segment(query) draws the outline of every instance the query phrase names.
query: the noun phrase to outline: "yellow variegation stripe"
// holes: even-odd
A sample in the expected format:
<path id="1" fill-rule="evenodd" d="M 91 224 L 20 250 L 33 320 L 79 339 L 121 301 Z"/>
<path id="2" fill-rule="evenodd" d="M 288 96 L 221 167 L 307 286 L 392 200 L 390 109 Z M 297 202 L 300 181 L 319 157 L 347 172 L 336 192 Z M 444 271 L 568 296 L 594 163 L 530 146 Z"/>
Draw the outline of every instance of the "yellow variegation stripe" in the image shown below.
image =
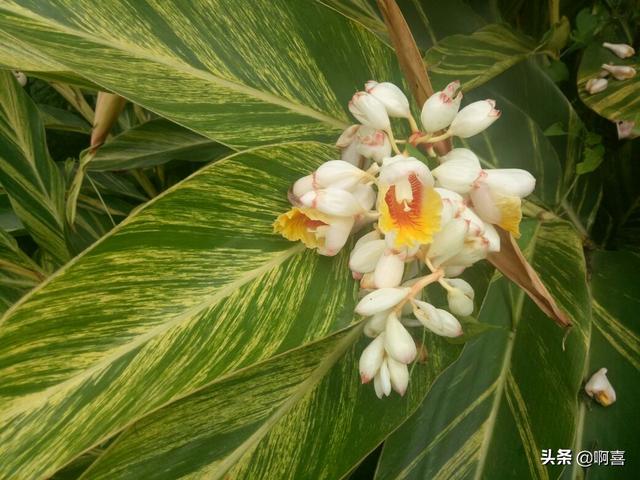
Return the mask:
<path id="1" fill-rule="evenodd" d="M 0 353 L 0 476 L 38 477 L 48 475 L 86 449 L 102 441 L 152 409 L 224 375 L 321 336 L 351 321 L 355 286 L 347 266 L 347 254 L 328 260 L 272 234 L 273 219 L 287 208 L 286 192 L 291 182 L 334 154 L 334 148 L 312 143 L 294 143 L 237 154 L 204 169 L 154 199 L 147 207 L 127 219 L 109 234 L 46 281 L 41 287 L 20 301 L 0 321 Z"/>
<path id="2" fill-rule="evenodd" d="M 46 148 L 44 128 L 37 108 L 20 86 L 10 72 L 0 70 L 0 181 L 9 197 L 13 209 L 34 239 L 41 247 L 53 255 L 58 262 L 65 262 L 70 256 L 65 240 L 64 213 L 64 181 L 56 165 L 50 158 Z"/>
<path id="3" fill-rule="evenodd" d="M 352 121 L 345 107 L 353 92 L 371 77 L 402 83 L 395 58 L 389 48 L 366 29 L 325 6 L 315 2 L 206 0 L 195 5 L 179 1 L 155 1 L 143 3 L 132 0 L 119 2 L 117 9 L 103 3 L 80 4 L 69 0 L 46 5 L 17 0 L 0 3 L 0 30 L 25 52 L 33 51 L 130 100 L 207 136 L 233 146 L 265 144 L 278 141 L 333 138 Z"/>

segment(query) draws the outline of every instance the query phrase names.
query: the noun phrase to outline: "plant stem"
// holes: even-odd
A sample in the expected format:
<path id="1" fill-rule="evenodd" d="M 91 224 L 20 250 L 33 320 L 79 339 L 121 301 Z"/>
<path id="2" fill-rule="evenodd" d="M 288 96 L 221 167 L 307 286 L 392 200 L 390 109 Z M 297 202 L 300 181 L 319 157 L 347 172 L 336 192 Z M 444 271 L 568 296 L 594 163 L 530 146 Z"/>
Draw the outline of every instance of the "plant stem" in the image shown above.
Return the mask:
<path id="1" fill-rule="evenodd" d="M 552 27 L 560 21 L 560 0 L 549 0 L 548 4 L 549 6 L 549 13 L 550 27 Z"/>

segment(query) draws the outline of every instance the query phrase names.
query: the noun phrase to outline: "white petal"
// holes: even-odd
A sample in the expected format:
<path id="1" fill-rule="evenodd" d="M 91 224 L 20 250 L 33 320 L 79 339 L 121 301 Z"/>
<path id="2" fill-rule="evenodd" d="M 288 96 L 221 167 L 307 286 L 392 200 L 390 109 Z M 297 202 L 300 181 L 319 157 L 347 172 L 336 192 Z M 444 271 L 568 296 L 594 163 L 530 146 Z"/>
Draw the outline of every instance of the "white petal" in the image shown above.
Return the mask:
<path id="1" fill-rule="evenodd" d="M 500 210 L 497 206 L 491 191 L 490 187 L 483 182 L 479 182 L 470 192 L 470 196 L 473 203 L 473 209 L 483 221 L 493 224 L 499 224 L 502 218 L 502 214 Z"/>
<path id="2" fill-rule="evenodd" d="M 447 311 L 441 309 L 437 309 L 430 304 L 424 301 L 414 300 L 414 314 L 419 321 L 427 328 L 438 335 L 446 337 L 457 337 L 462 335 L 462 328 L 457 319 Z"/>
<path id="3" fill-rule="evenodd" d="M 340 148 L 345 148 L 352 144 L 352 142 L 356 139 L 356 135 L 362 126 L 363 125 L 355 124 L 346 128 L 342 133 L 336 142 L 336 146 Z"/>
<path id="4" fill-rule="evenodd" d="M 627 44 L 616 44 L 605 42 L 602 45 L 602 46 L 609 49 L 619 57 L 622 58 L 627 58 L 633 56 L 635 52 L 634 48 Z"/>
<path id="5" fill-rule="evenodd" d="M 452 278 L 454 279 L 447 279 L 447 282 L 452 286 L 460 290 L 468 297 L 473 300 L 475 296 L 475 293 L 473 288 L 469 283 L 462 279 Z"/>
<path id="6" fill-rule="evenodd" d="M 351 192 L 358 202 L 364 211 L 368 211 L 372 209 L 375 203 L 376 197 L 376 193 L 374 189 L 369 185 L 364 184 L 360 184 L 351 190 Z"/>
<path id="7" fill-rule="evenodd" d="M 304 206 L 315 208 L 325 214 L 339 216 L 351 216 L 362 212 L 363 210 L 356 198 L 349 192 L 344 190 L 333 188 L 325 188 L 327 189 L 316 190 L 308 192 L 300 197 L 300 201 Z"/>
<path id="8" fill-rule="evenodd" d="M 362 383 L 368 383 L 377 373 L 383 361 L 384 355 L 384 346 L 385 342 L 384 333 L 382 333 L 371 342 L 363 351 L 360 357 L 359 364 L 359 370 Z"/>
<path id="9" fill-rule="evenodd" d="M 387 357 L 386 361 L 389 372 L 391 385 L 394 391 L 403 396 L 406 392 L 409 380 L 409 371 L 406 364 L 396 361 L 391 357 Z"/>
<path id="10" fill-rule="evenodd" d="M 455 287 L 453 290 L 447 292 L 447 299 L 450 311 L 454 314 L 464 316 L 472 315 L 474 307 L 473 300 L 463 293 L 463 291 Z"/>
<path id="11" fill-rule="evenodd" d="M 377 99 L 372 95 L 365 92 L 357 92 L 349 103 L 349 109 L 354 116 L 363 124 L 381 130 L 386 130 L 390 129 L 390 121 L 385 106 Z"/>
<path id="12" fill-rule="evenodd" d="M 375 374 L 377 375 L 374 378 L 374 390 L 376 394 L 376 396 L 380 399 L 382 399 L 384 395 L 383 387 L 382 386 L 381 379 L 379 374 Z"/>
<path id="13" fill-rule="evenodd" d="M 391 385 L 390 373 L 388 367 L 387 360 L 385 359 L 382 364 L 378 373 L 380 379 L 380 383 L 381 389 L 385 396 L 390 396 L 392 386 Z"/>
<path id="14" fill-rule="evenodd" d="M 308 175 L 301 178 L 295 182 L 292 188 L 293 195 L 298 198 L 302 197 L 306 193 L 313 190 L 314 186 L 313 175 Z"/>
<path id="15" fill-rule="evenodd" d="M 421 120 L 423 127 L 426 132 L 434 132 L 445 128 L 450 125 L 458 112 L 462 98 L 462 93 L 458 93 L 455 97 L 453 96 L 459 88 L 459 82 L 453 82 L 442 91 L 436 92 L 424 103 L 421 114 Z"/>
<path id="16" fill-rule="evenodd" d="M 384 105 L 389 116 L 407 118 L 410 116 L 410 112 L 409 103 L 407 98 L 400 88 L 389 82 L 378 83 L 374 81 L 369 81 L 365 86 L 366 91 L 380 101 Z"/>
<path id="17" fill-rule="evenodd" d="M 365 172 L 348 162 L 343 160 L 330 160 L 321 165 L 314 174 L 314 179 L 317 185 L 322 188 L 333 187 L 344 189 L 350 189 L 369 176 Z"/>
<path id="18" fill-rule="evenodd" d="M 372 316 L 367 320 L 364 328 L 364 332 L 367 337 L 375 338 L 379 335 L 385 330 L 387 318 L 390 312 L 389 310 L 385 310 L 376 314 Z"/>
<path id="19" fill-rule="evenodd" d="M 458 266 L 452 265 L 454 266 L 447 266 L 444 268 L 445 276 L 449 279 L 453 278 L 451 277 L 456 277 L 462 274 L 466 268 L 465 266 Z"/>
<path id="20" fill-rule="evenodd" d="M 377 130 L 373 128 L 365 126 L 362 126 L 357 136 L 357 150 L 359 154 L 367 158 L 369 158 L 379 163 L 386 157 L 391 156 L 392 148 L 389 139 L 386 133 L 381 130 Z"/>
<path id="21" fill-rule="evenodd" d="M 388 249 L 379 259 L 375 267 L 374 276 L 374 282 L 377 288 L 396 287 L 401 284 L 404 271 L 404 260 L 402 256 Z"/>
<path id="22" fill-rule="evenodd" d="M 616 401 L 616 392 L 606 376 L 607 372 L 607 368 L 601 368 L 591 377 L 585 386 L 585 391 L 590 397 L 595 398 L 598 402 L 604 406 L 608 406 Z"/>
<path id="23" fill-rule="evenodd" d="M 379 231 L 377 230 L 372 230 L 372 231 L 362 236 L 357 240 L 355 246 L 354 244 L 354 249 L 360 248 L 359 247 L 363 244 L 374 240 L 378 240 L 382 238 Z"/>
<path id="24" fill-rule="evenodd" d="M 482 233 L 482 237 L 487 243 L 489 252 L 500 252 L 500 238 L 498 233 L 493 225 L 485 223 L 484 228 L 484 232 Z"/>
<path id="25" fill-rule="evenodd" d="M 386 243 L 384 239 L 379 239 L 363 243 L 353 249 L 350 256 L 349 267 L 352 271 L 363 273 L 372 272 L 375 270 L 379 260 L 382 256 L 386 248 Z"/>
<path id="26" fill-rule="evenodd" d="M 421 161 L 413 157 L 403 157 L 403 160 L 396 160 L 392 162 L 388 162 L 382 167 L 379 178 L 380 183 L 388 185 L 393 184 L 409 177 L 409 175 L 414 174 L 420 180 L 423 185 L 431 187 L 434 183 L 433 177 L 428 167 Z"/>
<path id="27" fill-rule="evenodd" d="M 341 159 L 350 163 L 355 166 L 359 166 L 361 161 L 362 157 L 358 151 L 358 142 L 353 142 L 348 147 L 341 149 Z"/>
<path id="28" fill-rule="evenodd" d="M 385 333 L 385 349 L 388 354 L 396 360 L 402 363 L 408 364 L 415 359 L 417 352 L 415 343 L 411 335 L 401 323 L 396 314 L 392 312 L 388 318 Z"/>
<path id="29" fill-rule="evenodd" d="M 459 217 L 450 221 L 443 226 L 441 230 L 434 235 L 433 240 L 428 251 L 428 256 L 436 266 L 442 263 L 459 252 L 463 248 L 465 238 L 468 232 L 468 223 Z"/>
<path id="30" fill-rule="evenodd" d="M 486 258 L 488 251 L 486 242 L 480 237 L 468 237 L 463 248 L 460 252 L 449 259 L 441 265 L 445 267 L 454 266 L 458 268 L 461 267 L 467 267 L 471 266 L 478 261 Z M 456 276 L 451 274 L 447 272 L 447 276 Z"/>
<path id="31" fill-rule="evenodd" d="M 364 316 L 370 316 L 382 311 L 392 308 L 403 300 L 411 289 L 404 287 L 398 288 L 382 288 L 374 291 L 362 298 L 355 308 L 355 312 Z"/>
<path id="32" fill-rule="evenodd" d="M 490 169 L 484 171 L 485 175 L 481 181 L 489 186 L 492 191 L 503 195 L 514 196 L 524 198 L 533 192 L 536 182 L 535 178 L 526 170 L 518 169 Z"/>
<path id="33" fill-rule="evenodd" d="M 458 155 L 449 159 L 432 171 L 433 175 L 437 181 L 439 186 L 460 194 L 467 194 L 471 189 L 473 184 L 479 176 L 482 171 L 479 160 L 475 154 L 471 156 L 465 153 L 464 155 Z"/>
<path id="34" fill-rule="evenodd" d="M 451 125 L 449 131 L 454 135 L 463 138 L 467 138 L 477 134 L 484 130 L 499 118 L 501 112 L 494 108 L 496 103 L 492 100 L 484 100 L 472 103 L 463 108 L 456 116 Z"/>
<path id="35" fill-rule="evenodd" d="M 318 251 L 321 255 L 332 256 L 336 255 L 346 243 L 353 227 L 355 221 L 353 217 L 333 217 L 325 234 L 325 239 L 324 246 L 318 248 Z"/>

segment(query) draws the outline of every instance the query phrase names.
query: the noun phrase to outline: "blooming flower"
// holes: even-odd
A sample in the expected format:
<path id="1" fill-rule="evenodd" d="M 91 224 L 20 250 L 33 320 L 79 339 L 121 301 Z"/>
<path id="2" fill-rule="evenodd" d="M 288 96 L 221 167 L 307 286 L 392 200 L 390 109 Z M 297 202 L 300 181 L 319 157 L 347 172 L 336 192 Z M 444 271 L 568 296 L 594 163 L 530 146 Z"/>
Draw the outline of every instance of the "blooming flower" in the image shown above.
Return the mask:
<path id="1" fill-rule="evenodd" d="M 585 390 L 588 395 L 593 398 L 599 403 L 605 407 L 610 405 L 616 401 L 616 393 L 606 375 L 607 373 L 607 368 L 601 368 L 595 373 L 594 373 L 585 386 Z"/>

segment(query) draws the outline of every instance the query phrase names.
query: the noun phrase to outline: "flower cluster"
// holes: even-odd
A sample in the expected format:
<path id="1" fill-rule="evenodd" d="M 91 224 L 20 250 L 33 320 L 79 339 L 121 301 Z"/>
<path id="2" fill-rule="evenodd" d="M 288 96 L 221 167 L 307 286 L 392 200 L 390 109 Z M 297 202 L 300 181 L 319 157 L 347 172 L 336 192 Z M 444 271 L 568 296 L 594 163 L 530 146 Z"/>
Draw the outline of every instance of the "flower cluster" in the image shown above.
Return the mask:
<path id="1" fill-rule="evenodd" d="M 351 251 L 349 265 L 354 279 L 360 282 L 361 298 L 354 311 L 366 318 L 364 333 L 373 339 L 361 354 L 359 370 L 362 383 L 373 382 L 377 397 L 389 396 L 392 390 L 403 396 L 410 380 L 408 365 L 416 359 L 417 347 L 406 326 L 423 326 L 439 336 L 456 337 L 463 333 L 457 316 L 469 316 L 474 310 L 474 291 L 471 285 L 458 277 L 466 268 L 501 248 L 496 225 L 518 237 L 521 217 L 521 199 L 533 191 L 536 181 L 527 171 L 516 169 L 484 169 L 475 153 L 467 148 L 455 148 L 437 159 L 438 165 L 432 171 L 426 163 L 399 149 L 398 145 L 424 146 L 431 156 L 435 156 L 434 145 L 452 137 L 467 138 L 482 132 L 501 116 L 493 100 L 476 101 L 460 109 L 462 98 L 459 81 L 430 96 L 421 110 L 421 130 L 411 113 L 408 99 L 395 84 L 369 81 L 362 92 L 356 92 L 349 104 L 349 110 L 360 123 L 346 128 L 336 144 L 341 150 L 341 159 L 327 161 L 314 172 L 296 181 L 288 195 L 293 207 L 274 222 L 274 231 L 293 241 L 300 241 L 324 255 L 336 255 L 347 242 L 350 234 L 366 229 Z M 438 308 L 422 299 L 422 290 L 431 283 L 446 289 L 448 309 Z M 390 118 L 407 119 L 412 132 L 404 142 L 395 141 Z"/>

